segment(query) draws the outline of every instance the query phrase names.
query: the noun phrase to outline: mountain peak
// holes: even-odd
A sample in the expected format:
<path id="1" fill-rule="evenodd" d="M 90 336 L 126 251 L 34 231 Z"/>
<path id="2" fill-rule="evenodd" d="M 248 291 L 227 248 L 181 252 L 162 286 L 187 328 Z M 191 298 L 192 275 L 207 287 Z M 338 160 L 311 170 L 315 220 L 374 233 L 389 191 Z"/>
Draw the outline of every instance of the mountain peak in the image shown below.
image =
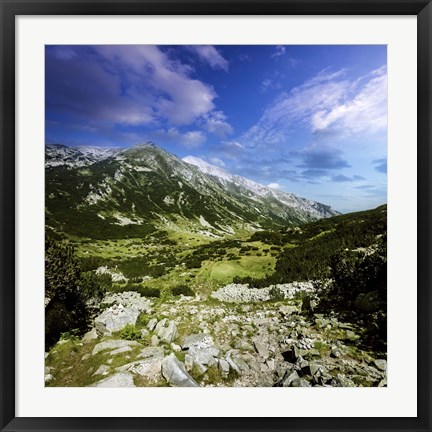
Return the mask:
<path id="1" fill-rule="evenodd" d="M 218 166 L 211 164 L 200 158 L 193 156 L 185 156 L 182 160 L 187 163 L 196 166 L 201 172 L 223 179 L 233 181 L 233 175 Z"/>

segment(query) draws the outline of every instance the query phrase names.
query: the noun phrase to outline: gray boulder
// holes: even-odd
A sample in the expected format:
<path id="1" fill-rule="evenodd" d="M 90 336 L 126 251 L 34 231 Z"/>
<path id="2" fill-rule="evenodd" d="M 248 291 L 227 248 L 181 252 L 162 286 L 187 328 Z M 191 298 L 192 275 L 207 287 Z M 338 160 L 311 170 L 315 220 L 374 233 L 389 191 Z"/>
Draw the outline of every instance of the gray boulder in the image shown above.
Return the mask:
<path id="1" fill-rule="evenodd" d="M 173 386 L 180 387 L 198 387 L 198 384 L 196 382 L 189 374 L 186 370 L 184 364 L 178 360 L 176 356 L 172 353 L 163 359 L 162 364 L 162 374 L 169 384 Z"/>
<path id="2" fill-rule="evenodd" d="M 174 341 L 177 336 L 178 330 L 177 331 L 177 326 L 174 321 L 168 321 L 167 319 L 163 319 L 156 325 L 155 330 L 155 332 L 160 339 L 165 342 L 170 343 Z"/>
<path id="3" fill-rule="evenodd" d="M 100 315 L 95 319 L 95 326 L 96 330 L 99 335 L 110 335 L 114 332 L 120 331 L 128 324 L 136 325 L 135 324 L 140 313 L 140 311 L 138 308 L 126 308 L 115 305 L 106 310 Z"/>
<path id="4" fill-rule="evenodd" d="M 270 355 L 270 353 L 266 346 L 261 342 L 260 341 L 255 339 L 253 342 L 256 350 L 260 356 L 264 358 L 268 358 Z"/>
<path id="5" fill-rule="evenodd" d="M 281 383 L 283 387 L 291 387 L 294 381 L 300 380 L 300 378 L 296 370 L 293 371 L 287 371 L 287 372 Z"/>
<path id="6" fill-rule="evenodd" d="M 119 372 L 126 372 L 136 374 L 146 378 L 151 381 L 155 382 L 161 379 L 161 375 L 162 357 L 150 357 L 145 359 L 136 361 L 119 367 L 116 370 Z"/>
<path id="7" fill-rule="evenodd" d="M 132 351 L 132 348 L 129 346 L 124 346 L 110 352 L 111 357 L 112 356 Z"/>
<path id="8" fill-rule="evenodd" d="M 387 361 L 383 359 L 375 359 L 373 363 L 378 369 L 385 372 L 387 369 Z"/>
<path id="9" fill-rule="evenodd" d="M 95 355 L 100 352 L 108 349 L 113 350 L 114 350 L 128 346 L 129 347 L 137 347 L 142 346 L 142 345 L 135 341 L 121 340 L 110 340 L 99 343 L 95 346 L 93 350 L 92 355 Z"/>
<path id="10" fill-rule="evenodd" d="M 333 378 L 331 382 L 332 386 L 337 387 L 356 387 L 355 383 L 350 379 L 348 378 L 343 374 L 339 374 L 334 378 Z"/>
<path id="11" fill-rule="evenodd" d="M 110 367 L 106 365 L 101 365 L 96 371 L 93 375 L 93 376 L 98 375 L 108 375 L 109 371 L 110 371 Z"/>
<path id="12" fill-rule="evenodd" d="M 192 347 L 202 348 L 206 348 L 214 345 L 212 337 L 210 335 L 202 333 L 197 333 L 199 334 L 194 334 L 186 336 L 183 341 L 181 345 L 182 349 L 188 349 Z"/>
<path id="13" fill-rule="evenodd" d="M 90 387 L 112 388 L 129 387 L 135 387 L 133 380 L 133 376 L 129 373 L 120 372 L 110 377 L 104 379 L 94 384 L 90 385 Z"/>
<path id="14" fill-rule="evenodd" d="M 92 341 L 93 340 L 98 338 L 98 334 L 97 333 L 96 328 L 94 328 L 88 332 L 83 336 L 82 341 L 84 343 L 88 343 Z"/>
<path id="15" fill-rule="evenodd" d="M 138 356 L 138 358 L 147 358 L 152 357 L 163 358 L 164 356 L 164 349 L 165 348 L 152 346 L 153 347 L 147 347 L 143 348 Z"/>
<path id="16" fill-rule="evenodd" d="M 198 362 L 205 365 L 212 366 L 217 364 L 217 358 L 220 352 L 218 348 L 214 347 L 202 348 L 202 349 L 195 347 L 189 348 L 188 354 L 193 358 L 195 362 Z"/>
<path id="17" fill-rule="evenodd" d="M 147 327 L 149 331 L 153 331 L 155 328 L 158 322 L 159 321 L 155 318 L 153 318 L 148 322 Z"/>
<path id="18" fill-rule="evenodd" d="M 223 359 L 222 358 L 219 362 L 219 370 L 223 378 L 227 378 L 229 373 L 230 367 L 227 361 Z"/>

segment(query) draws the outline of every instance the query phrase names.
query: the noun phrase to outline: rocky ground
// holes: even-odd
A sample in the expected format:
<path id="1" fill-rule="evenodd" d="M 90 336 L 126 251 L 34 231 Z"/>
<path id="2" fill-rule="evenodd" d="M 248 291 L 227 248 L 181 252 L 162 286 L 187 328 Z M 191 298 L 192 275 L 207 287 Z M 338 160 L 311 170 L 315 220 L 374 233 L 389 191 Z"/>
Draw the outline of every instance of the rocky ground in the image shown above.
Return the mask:
<path id="1" fill-rule="evenodd" d="M 61 339 L 46 355 L 45 380 L 47 386 L 133 387 L 138 386 L 271 386 L 294 387 L 326 386 L 339 387 L 370 386 L 386 386 L 386 359 L 367 351 L 362 344 L 362 329 L 354 322 L 341 322 L 335 314 L 314 314 L 312 297 L 315 289 L 313 283 L 295 283 L 255 290 L 243 285 L 228 285 L 215 292 L 208 299 L 182 296 L 178 299 L 159 303 L 147 299 L 134 292 L 106 295 L 94 323 L 94 328 L 82 338 L 72 336 Z"/>

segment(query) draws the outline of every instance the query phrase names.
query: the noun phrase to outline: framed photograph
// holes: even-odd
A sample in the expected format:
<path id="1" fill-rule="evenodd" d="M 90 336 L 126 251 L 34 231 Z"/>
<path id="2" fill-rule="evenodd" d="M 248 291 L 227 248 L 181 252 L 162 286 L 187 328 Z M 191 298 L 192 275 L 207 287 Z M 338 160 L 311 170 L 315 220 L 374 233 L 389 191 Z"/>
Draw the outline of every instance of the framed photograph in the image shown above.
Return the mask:
<path id="1" fill-rule="evenodd" d="M 158 1 L 0 1 L 1 25 L 1 301 L 0 425 L 2 431 L 173 430 L 389 430 L 430 431 L 431 371 L 430 223 L 432 7 L 429 1 L 318 1 L 248 2 Z"/>

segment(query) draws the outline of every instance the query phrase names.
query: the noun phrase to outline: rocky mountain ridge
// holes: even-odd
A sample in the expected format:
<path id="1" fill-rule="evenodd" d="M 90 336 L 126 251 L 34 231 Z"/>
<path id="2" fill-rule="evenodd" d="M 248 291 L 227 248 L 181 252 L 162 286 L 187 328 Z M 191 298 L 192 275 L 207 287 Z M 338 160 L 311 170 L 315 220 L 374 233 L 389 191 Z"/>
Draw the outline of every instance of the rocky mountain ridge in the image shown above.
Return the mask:
<path id="1" fill-rule="evenodd" d="M 141 237 L 163 226 L 178 230 L 193 231 L 209 237 L 221 237 L 232 234 L 241 228 L 251 231 L 268 227 L 295 224 L 332 216 L 338 213 L 328 206 L 287 193 L 273 190 L 244 178 L 224 172 L 225 176 L 215 175 L 187 158 L 182 160 L 151 143 L 147 143 L 126 149 L 92 148 L 73 148 L 61 145 L 46 145 L 47 225 L 54 231 L 58 232 L 66 225 L 73 235 L 101 238 L 103 235 L 121 238 L 134 236 Z M 78 227 L 72 218 L 87 221 Z"/>

